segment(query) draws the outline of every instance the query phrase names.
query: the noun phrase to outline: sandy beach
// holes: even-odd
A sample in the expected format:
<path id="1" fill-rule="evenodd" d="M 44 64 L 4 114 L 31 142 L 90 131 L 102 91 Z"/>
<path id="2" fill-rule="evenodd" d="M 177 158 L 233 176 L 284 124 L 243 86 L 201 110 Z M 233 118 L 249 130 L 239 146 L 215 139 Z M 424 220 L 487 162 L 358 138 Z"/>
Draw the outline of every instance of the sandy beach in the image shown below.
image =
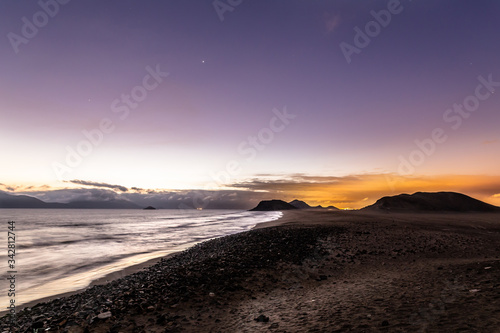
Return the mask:
<path id="1" fill-rule="evenodd" d="M 95 285 L 81 293 L 39 304 L 20 312 L 13 324 L 4 316 L 0 322 L 1 332 L 31 332 L 37 329 L 52 332 L 461 332 L 500 332 L 500 264 L 500 214 L 476 213 L 448 214 L 401 213 L 395 214 L 365 212 L 300 210 L 285 212 L 283 219 L 256 226 L 254 230 L 208 241 L 162 260 L 154 265 L 104 285 Z"/>

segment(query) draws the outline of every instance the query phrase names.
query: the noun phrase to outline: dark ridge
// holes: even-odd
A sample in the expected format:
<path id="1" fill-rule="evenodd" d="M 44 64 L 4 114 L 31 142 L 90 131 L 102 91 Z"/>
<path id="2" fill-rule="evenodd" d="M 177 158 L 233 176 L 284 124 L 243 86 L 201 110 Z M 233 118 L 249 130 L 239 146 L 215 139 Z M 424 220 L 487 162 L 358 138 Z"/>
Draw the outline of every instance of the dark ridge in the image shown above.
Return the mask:
<path id="1" fill-rule="evenodd" d="M 311 206 L 305 202 L 297 199 L 296 199 L 288 203 L 295 207 L 299 209 L 317 209 L 336 210 L 340 210 L 336 207 L 332 206 L 324 207 L 320 205 L 316 206 Z"/>
<path id="2" fill-rule="evenodd" d="M 331 206 L 323 207 L 320 205 L 317 206 L 312 208 L 324 209 L 331 210 L 340 210 L 340 209 L 334 206 Z"/>
<path id="3" fill-rule="evenodd" d="M 305 202 L 300 200 L 299 200 L 296 199 L 290 202 L 289 203 L 289 204 L 299 209 L 306 209 L 313 208 Z"/>
<path id="4" fill-rule="evenodd" d="M 126 200 L 84 201 L 75 201 L 68 203 L 48 203 L 36 198 L 24 195 L 12 195 L 4 192 L 0 192 L 0 208 L 20 208 L 24 209 L 29 208 L 36 208 L 40 209 L 45 208 L 65 208 L 88 209 L 139 209 L 141 207 L 134 203 Z"/>
<path id="5" fill-rule="evenodd" d="M 67 208 L 65 204 L 57 203 L 47 203 L 39 199 L 32 197 L 24 195 L 11 195 L 4 192 L 0 192 L 0 208 Z"/>
<path id="6" fill-rule="evenodd" d="M 261 201 L 255 208 L 249 210 L 252 211 L 273 211 L 288 210 L 292 210 L 297 209 L 296 207 L 284 201 L 280 200 L 269 200 L 265 201 Z"/>
<path id="7" fill-rule="evenodd" d="M 404 212 L 408 211 L 439 212 L 500 212 L 500 207 L 494 206 L 468 196 L 460 193 L 450 192 L 440 192 L 434 193 L 422 192 L 418 192 L 411 195 L 407 194 L 402 194 L 394 196 L 389 196 L 381 198 L 375 203 L 362 209 L 363 210 L 396 211 Z"/>

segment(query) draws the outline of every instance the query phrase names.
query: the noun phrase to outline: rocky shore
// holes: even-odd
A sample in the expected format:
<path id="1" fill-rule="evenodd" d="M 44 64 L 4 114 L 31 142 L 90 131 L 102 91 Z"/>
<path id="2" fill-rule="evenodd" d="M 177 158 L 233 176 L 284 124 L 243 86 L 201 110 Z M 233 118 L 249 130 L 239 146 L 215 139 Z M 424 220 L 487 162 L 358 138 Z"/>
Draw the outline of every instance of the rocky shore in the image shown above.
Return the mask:
<path id="1" fill-rule="evenodd" d="M 244 287 L 247 280 L 259 270 L 271 269 L 281 262 L 299 264 L 313 253 L 318 239 L 323 236 L 340 232 L 339 227 L 309 228 L 275 228 L 255 230 L 208 241 L 161 261 L 145 270 L 101 286 L 95 286 L 79 294 L 36 305 L 19 313 L 10 327 L 8 316 L 2 319 L 1 329 L 11 332 L 29 332 L 33 330 L 61 332 L 118 332 L 124 330 L 130 332 L 152 332 L 152 326 L 163 327 L 162 332 L 166 329 L 173 331 L 183 326 L 187 316 L 179 316 L 177 308 L 189 303 L 221 306 L 224 297 L 234 291 L 243 291 L 251 297 L 253 291 Z"/>
<path id="2" fill-rule="evenodd" d="M 21 311 L 13 321 L 7 316 L 0 319 L 0 332 L 304 332 L 435 332 L 452 331 L 495 332 L 500 326 L 500 264 L 500 220 L 498 214 L 481 214 L 401 215 L 330 212 L 294 211 L 285 213 L 285 218 L 267 227 L 208 241 L 166 259 L 142 271 L 100 286 L 94 286 L 81 293 L 34 306 Z"/>

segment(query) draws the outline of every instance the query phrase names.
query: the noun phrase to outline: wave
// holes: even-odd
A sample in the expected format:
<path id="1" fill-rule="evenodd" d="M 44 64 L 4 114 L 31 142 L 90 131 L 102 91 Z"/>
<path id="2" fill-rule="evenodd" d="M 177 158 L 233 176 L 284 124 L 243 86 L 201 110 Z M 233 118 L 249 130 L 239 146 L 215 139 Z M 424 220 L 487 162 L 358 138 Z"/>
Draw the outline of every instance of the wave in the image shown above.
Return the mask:
<path id="1" fill-rule="evenodd" d="M 80 243 L 102 241 L 110 241 L 114 240 L 118 241 L 122 241 L 123 239 L 119 237 L 107 235 L 107 236 L 94 237 L 90 238 L 74 239 L 70 240 L 56 241 L 43 242 L 28 244 L 20 243 L 15 246 L 20 249 L 46 248 L 50 248 L 52 247 L 64 245 L 68 245 Z"/>
<path id="2" fill-rule="evenodd" d="M 246 230 L 258 223 L 273 220 L 279 217 L 280 213 L 236 211 L 197 211 L 189 212 L 161 211 L 161 215 L 152 215 L 137 211 L 121 214 L 116 211 L 101 212 L 89 221 L 89 217 L 77 211 L 65 211 L 63 217 L 60 210 L 48 211 L 42 216 L 33 211 L 19 211 L 19 215 L 13 220 L 24 221 L 22 234 L 23 238 L 16 245 L 20 250 L 19 270 L 23 275 L 19 285 L 25 290 L 23 302 L 72 290 L 98 277 L 124 268 L 149 259 L 184 249 L 202 241 Z"/>

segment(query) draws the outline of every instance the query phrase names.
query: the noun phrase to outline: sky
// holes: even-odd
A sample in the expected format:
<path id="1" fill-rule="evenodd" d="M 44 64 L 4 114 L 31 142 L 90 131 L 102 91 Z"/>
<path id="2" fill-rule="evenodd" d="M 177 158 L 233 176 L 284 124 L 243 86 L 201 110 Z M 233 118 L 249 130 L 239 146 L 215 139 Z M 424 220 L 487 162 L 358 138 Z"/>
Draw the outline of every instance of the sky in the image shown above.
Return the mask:
<path id="1" fill-rule="evenodd" d="M 500 1 L 435 0 L 431 1 L 327 0 L 296 1 L 261 0 L 83 1 L 56 0 L 24 1 L 0 0 L 0 152 L 0 190 L 55 201 L 108 196 L 127 199 L 152 196 L 164 200 L 218 201 L 220 207 L 249 208 L 262 199 L 303 199 L 311 204 L 334 205 L 341 208 L 361 208 L 383 196 L 420 191 L 458 191 L 500 206 L 500 45 L 498 41 Z"/>

